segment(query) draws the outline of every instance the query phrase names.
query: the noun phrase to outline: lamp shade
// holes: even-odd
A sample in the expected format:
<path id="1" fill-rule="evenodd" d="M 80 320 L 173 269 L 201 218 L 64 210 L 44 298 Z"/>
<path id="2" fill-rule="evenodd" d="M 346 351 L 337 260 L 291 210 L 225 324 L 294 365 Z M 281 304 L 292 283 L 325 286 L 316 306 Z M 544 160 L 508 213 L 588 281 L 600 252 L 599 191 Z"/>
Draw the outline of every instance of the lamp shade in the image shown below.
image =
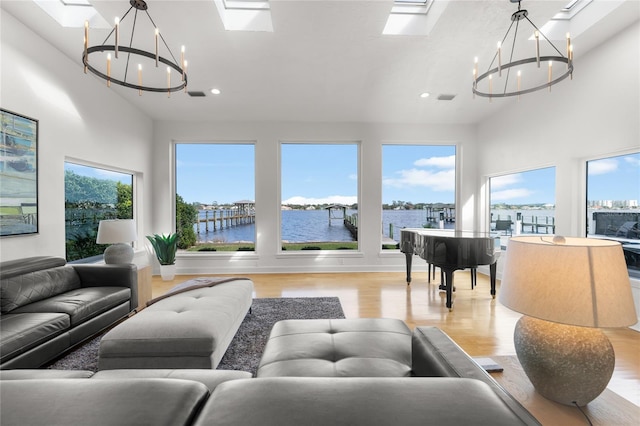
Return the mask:
<path id="1" fill-rule="evenodd" d="M 118 220 L 104 220 L 100 221 L 98 231 L 96 243 L 101 244 L 130 243 L 136 240 L 137 238 L 135 222 L 133 219 L 120 219 Z"/>
<path id="2" fill-rule="evenodd" d="M 588 327 L 623 327 L 635 324 L 637 319 L 628 273 L 621 244 L 615 241 L 589 238 L 567 238 L 547 236 L 521 236 L 511 238 L 508 244 L 504 269 L 499 296 L 499 301 L 507 307 L 528 316 L 559 323 Z"/>

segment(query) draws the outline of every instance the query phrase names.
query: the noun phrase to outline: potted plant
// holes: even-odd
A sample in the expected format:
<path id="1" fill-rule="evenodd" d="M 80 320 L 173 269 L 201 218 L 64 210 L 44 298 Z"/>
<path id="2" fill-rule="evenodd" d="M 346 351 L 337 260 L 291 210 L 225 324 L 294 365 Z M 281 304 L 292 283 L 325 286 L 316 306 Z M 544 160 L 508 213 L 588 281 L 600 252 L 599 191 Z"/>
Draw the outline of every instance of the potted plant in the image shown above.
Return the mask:
<path id="1" fill-rule="evenodd" d="M 177 247 L 177 233 L 171 234 L 155 234 L 152 236 L 147 236 L 147 238 L 150 242 L 154 250 L 156 257 L 160 264 L 160 268 L 162 279 L 166 281 L 173 280 L 175 276 L 175 262 Z"/>

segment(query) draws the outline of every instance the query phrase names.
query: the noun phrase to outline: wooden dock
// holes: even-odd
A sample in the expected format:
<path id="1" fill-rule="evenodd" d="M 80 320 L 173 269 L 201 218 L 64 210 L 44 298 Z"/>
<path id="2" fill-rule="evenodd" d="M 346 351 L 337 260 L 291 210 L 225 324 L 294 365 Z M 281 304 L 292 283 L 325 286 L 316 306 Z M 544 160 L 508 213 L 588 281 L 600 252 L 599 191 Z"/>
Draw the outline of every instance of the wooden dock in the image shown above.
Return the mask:
<path id="1" fill-rule="evenodd" d="M 203 218 L 199 215 L 196 223 L 198 232 L 199 234 L 201 224 L 204 223 L 205 228 L 205 232 L 216 231 L 216 230 L 236 226 L 251 224 L 255 223 L 255 203 L 247 201 L 241 201 L 234 203 L 234 208 L 228 209 L 205 210 L 205 217 Z"/>
<path id="2" fill-rule="evenodd" d="M 357 214 L 345 216 L 344 223 L 345 227 L 349 230 L 353 238 L 353 239 L 357 241 Z M 382 245 L 393 245 L 397 246 L 398 242 L 391 238 L 386 236 L 382 235 Z M 390 226 L 393 227 L 392 223 Z"/>

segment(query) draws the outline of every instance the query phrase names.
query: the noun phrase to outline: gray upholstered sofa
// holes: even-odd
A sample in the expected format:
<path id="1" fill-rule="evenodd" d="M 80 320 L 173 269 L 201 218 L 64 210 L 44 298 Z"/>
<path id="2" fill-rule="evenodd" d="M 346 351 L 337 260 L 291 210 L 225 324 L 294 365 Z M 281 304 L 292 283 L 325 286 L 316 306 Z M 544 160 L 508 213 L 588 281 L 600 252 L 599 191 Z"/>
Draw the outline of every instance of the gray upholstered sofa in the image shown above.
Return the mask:
<path id="1" fill-rule="evenodd" d="M 36 368 L 55 358 L 68 349 L 125 317 L 137 307 L 137 269 L 135 265 L 68 265 L 62 257 L 40 256 L 8 261 L 0 263 L 0 369 L 25 368 Z"/>
<path id="2" fill-rule="evenodd" d="M 132 424 L 167 425 L 292 426 L 337 425 L 352 426 L 403 425 L 465 425 L 540 425 L 535 418 L 503 389 L 450 338 L 435 327 L 418 327 L 407 342 L 411 347 L 415 375 L 428 377 L 277 377 L 251 378 L 249 373 L 213 370 L 107 370 L 96 373 L 77 371 L 0 371 L 2 381 L 0 425 L 16 425 L 87 424 L 98 425 L 125 425 Z"/>

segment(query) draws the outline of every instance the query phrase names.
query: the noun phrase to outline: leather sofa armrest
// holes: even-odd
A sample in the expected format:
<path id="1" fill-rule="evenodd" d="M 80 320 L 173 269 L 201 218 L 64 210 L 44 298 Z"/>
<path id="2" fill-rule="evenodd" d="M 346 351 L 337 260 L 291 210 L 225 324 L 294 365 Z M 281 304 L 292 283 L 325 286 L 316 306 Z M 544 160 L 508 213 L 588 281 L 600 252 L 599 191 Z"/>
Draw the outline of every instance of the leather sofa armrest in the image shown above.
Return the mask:
<path id="1" fill-rule="evenodd" d="M 82 287 L 126 287 L 131 290 L 130 311 L 136 310 L 138 302 L 138 283 L 137 266 L 134 264 L 122 264 L 94 265 L 78 264 L 76 265 L 71 265 L 76 271 L 80 278 Z"/>
<path id="2" fill-rule="evenodd" d="M 498 396 L 515 412 L 529 424 L 534 425 L 541 424 L 528 411 L 499 384 L 457 344 L 445 333 L 437 327 L 416 327 L 412 337 L 412 371 L 415 376 L 441 376 L 470 378 L 482 381 L 489 385 Z"/>

